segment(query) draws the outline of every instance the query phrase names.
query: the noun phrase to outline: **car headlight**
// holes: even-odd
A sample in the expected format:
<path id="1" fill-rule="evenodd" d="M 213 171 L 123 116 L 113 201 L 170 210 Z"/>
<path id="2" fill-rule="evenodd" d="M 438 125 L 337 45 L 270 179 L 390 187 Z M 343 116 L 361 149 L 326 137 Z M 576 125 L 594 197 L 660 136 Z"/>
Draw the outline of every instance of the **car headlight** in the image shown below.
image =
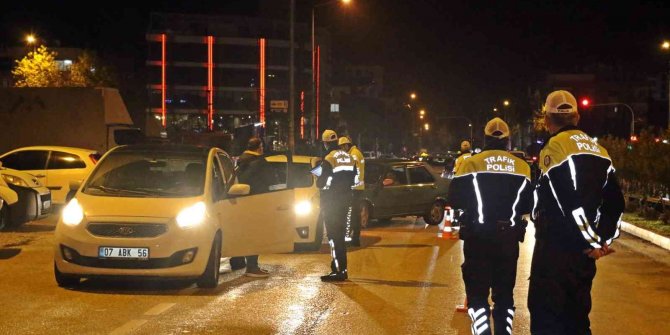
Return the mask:
<path id="1" fill-rule="evenodd" d="M 3 174 L 2 175 L 2 176 L 6 183 L 11 184 L 18 186 L 25 187 L 29 187 L 29 185 L 21 178 L 20 177 Z"/>
<path id="2" fill-rule="evenodd" d="M 312 205 L 310 201 L 306 200 L 299 202 L 294 205 L 294 210 L 297 215 L 302 216 L 308 215 L 311 211 L 312 209 Z"/>
<path id="3" fill-rule="evenodd" d="M 204 221 L 206 213 L 206 206 L 203 202 L 199 202 L 195 204 L 180 211 L 176 218 L 178 225 L 182 228 L 191 228 L 200 224 Z"/>
<path id="4" fill-rule="evenodd" d="M 78 202 L 76 198 L 73 198 L 65 207 L 62 212 L 62 219 L 63 223 L 71 226 L 75 226 L 81 223 L 84 217 L 83 209 Z"/>

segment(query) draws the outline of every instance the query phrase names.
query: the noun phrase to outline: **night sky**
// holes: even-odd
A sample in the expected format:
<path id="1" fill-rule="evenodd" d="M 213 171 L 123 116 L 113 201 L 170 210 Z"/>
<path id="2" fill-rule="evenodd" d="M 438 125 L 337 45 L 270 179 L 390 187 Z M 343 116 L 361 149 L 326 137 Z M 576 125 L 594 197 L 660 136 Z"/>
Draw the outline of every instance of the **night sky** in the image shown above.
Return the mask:
<path id="1" fill-rule="evenodd" d="M 655 74 L 666 71 L 670 54 L 660 53 L 659 44 L 665 38 L 670 38 L 670 11 L 664 1 L 532 1 L 353 0 L 352 7 L 331 6 L 319 8 L 318 24 L 328 26 L 334 36 L 334 57 L 359 64 L 382 65 L 386 68 L 385 87 L 388 95 L 402 95 L 416 89 L 424 106 L 439 113 L 467 114 L 486 109 L 504 98 L 523 95 L 527 87 L 542 79 L 546 73 L 578 71 L 585 66 L 597 63 L 619 65 L 632 72 Z M 61 46 L 83 47 L 98 50 L 103 59 L 108 53 L 119 57 L 135 57 L 139 63 L 144 63 L 143 40 L 150 11 L 256 15 L 259 8 L 257 1 L 251 0 L 229 1 L 121 1 L 95 4 L 95 8 L 82 8 L 69 1 L 39 6 L 32 2 L 3 3 L 0 46 L 22 45 L 25 33 L 33 31 L 52 45 L 59 39 Z M 308 22 L 311 0 L 297 0 L 299 20 Z M 90 13 L 84 16 L 77 12 L 83 9 Z M 279 2 L 289 0 L 264 0 Z"/>

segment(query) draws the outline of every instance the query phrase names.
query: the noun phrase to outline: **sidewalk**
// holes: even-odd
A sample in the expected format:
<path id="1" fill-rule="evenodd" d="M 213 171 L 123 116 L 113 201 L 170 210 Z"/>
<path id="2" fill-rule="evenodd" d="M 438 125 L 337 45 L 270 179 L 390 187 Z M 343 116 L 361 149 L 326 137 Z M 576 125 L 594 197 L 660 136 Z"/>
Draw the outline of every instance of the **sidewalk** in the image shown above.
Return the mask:
<path id="1" fill-rule="evenodd" d="M 633 225 L 627 222 L 623 221 L 621 223 L 621 230 L 627 233 L 654 244 L 666 250 L 670 250 L 670 238 L 666 237 Z"/>

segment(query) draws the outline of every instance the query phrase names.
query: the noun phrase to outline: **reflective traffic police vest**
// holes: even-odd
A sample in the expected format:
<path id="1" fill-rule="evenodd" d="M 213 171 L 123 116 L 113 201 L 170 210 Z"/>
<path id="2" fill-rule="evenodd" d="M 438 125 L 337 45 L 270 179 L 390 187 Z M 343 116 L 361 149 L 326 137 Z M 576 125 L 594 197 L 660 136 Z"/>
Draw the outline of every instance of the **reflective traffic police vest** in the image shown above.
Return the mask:
<path id="1" fill-rule="evenodd" d="M 466 233 L 482 236 L 491 235 L 502 228 L 511 227 L 522 224 L 521 215 L 530 213 L 532 202 L 532 188 L 530 182 L 530 168 L 526 162 L 521 159 L 502 150 L 485 150 L 463 161 L 451 183 L 448 198 L 448 203 L 451 207 L 465 210 L 465 215 L 460 217 Z"/>
<path id="2" fill-rule="evenodd" d="M 365 160 L 363 155 L 359 149 L 355 146 L 351 146 L 351 147 L 348 153 L 351 155 L 354 160 L 356 168 L 357 173 L 355 178 L 354 187 L 352 187 L 356 190 L 364 190 L 364 174 Z"/>
<path id="3" fill-rule="evenodd" d="M 590 248 L 598 248 L 605 244 L 609 244 L 619 236 L 620 221 L 624 206 L 624 200 L 615 175 L 615 170 L 607 151 L 592 138 L 576 127 L 570 126 L 564 128 L 549 139 L 540 153 L 540 164 L 542 173 L 536 188 L 534 216 L 537 228 L 537 239 L 546 239 L 563 248 L 581 251 Z"/>
<path id="4" fill-rule="evenodd" d="M 331 151 L 326 155 L 322 164 L 322 173 L 317 182 L 317 186 L 322 189 L 322 194 L 340 194 L 345 193 L 351 196 L 351 188 L 354 183 L 354 177 L 356 173 L 356 168 L 354 159 L 346 152 L 340 149 L 336 149 Z"/>

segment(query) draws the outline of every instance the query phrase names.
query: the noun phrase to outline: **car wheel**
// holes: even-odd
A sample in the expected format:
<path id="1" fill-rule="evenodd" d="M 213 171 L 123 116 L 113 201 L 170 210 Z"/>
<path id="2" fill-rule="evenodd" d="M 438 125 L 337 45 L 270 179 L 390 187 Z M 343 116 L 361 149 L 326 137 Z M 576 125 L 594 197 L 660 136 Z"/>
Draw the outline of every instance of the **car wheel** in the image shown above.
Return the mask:
<path id="1" fill-rule="evenodd" d="M 55 279 L 59 287 L 72 287 L 77 286 L 80 282 L 80 277 L 76 276 L 68 275 L 61 273 L 58 269 L 55 263 L 54 264 L 54 271 Z"/>
<path id="2" fill-rule="evenodd" d="M 368 227 L 371 217 L 371 206 L 368 202 L 364 201 L 360 203 L 360 213 L 359 211 L 360 219 L 360 223 L 361 229 L 366 228 Z"/>
<path id="3" fill-rule="evenodd" d="M 425 222 L 430 225 L 437 225 L 441 223 L 443 219 L 444 215 L 444 206 L 445 206 L 443 202 L 438 200 L 433 203 L 429 212 L 423 216 Z"/>
<path id="4" fill-rule="evenodd" d="M 2 230 L 9 226 L 10 226 L 10 222 L 9 209 L 8 205 L 3 201 L 0 198 L 0 230 Z"/>
<path id="5" fill-rule="evenodd" d="M 217 234 L 213 242 L 208 261 L 204 272 L 198 280 L 197 279 L 196 285 L 201 288 L 214 288 L 218 286 L 219 277 L 219 273 L 221 253 L 221 237 Z"/>

